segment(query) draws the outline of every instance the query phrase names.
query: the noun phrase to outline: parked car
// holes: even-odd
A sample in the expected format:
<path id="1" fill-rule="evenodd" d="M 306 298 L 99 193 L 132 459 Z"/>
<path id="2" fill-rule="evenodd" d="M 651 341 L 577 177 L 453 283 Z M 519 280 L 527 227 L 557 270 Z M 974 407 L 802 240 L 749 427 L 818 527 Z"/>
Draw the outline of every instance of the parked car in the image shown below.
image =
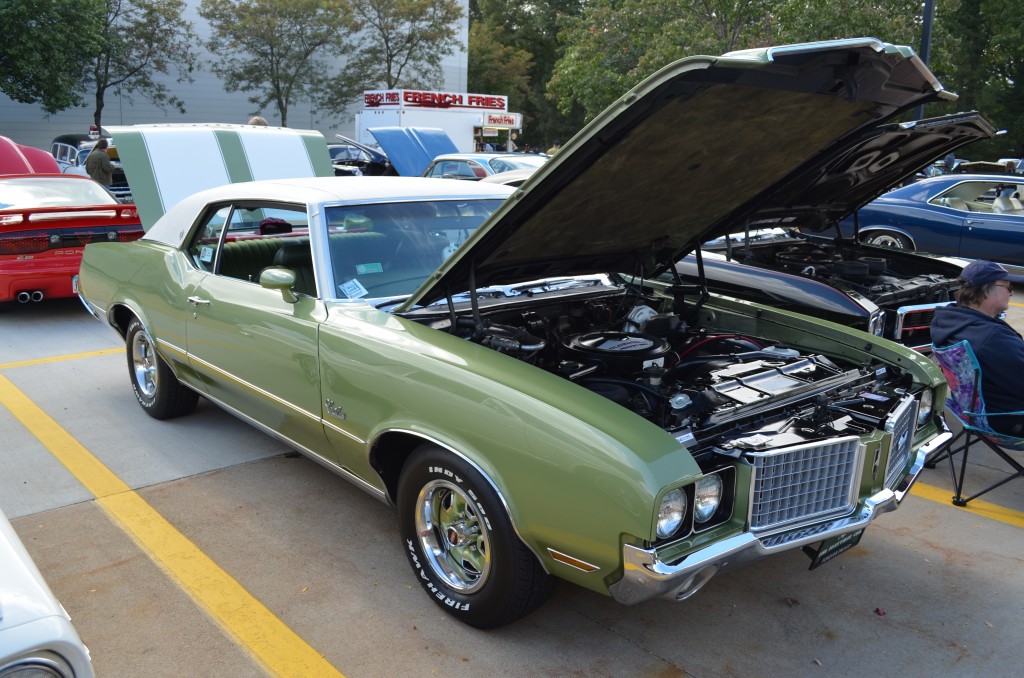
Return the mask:
<path id="1" fill-rule="evenodd" d="M 1004 167 L 1004 171 L 1009 168 L 1008 163 L 1013 163 L 1014 172 L 1018 174 L 1024 174 L 1024 158 L 1000 158 L 997 162 Z"/>
<path id="2" fill-rule="evenodd" d="M 536 168 L 510 170 L 488 175 L 480 180 L 488 183 L 496 183 L 516 187 L 522 185 L 528 178 L 534 174 Z"/>
<path id="3" fill-rule="evenodd" d="M 85 157 L 82 158 L 82 164 L 79 164 L 79 155 L 80 153 L 78 145 L 55 140 L 51 145 L 51 155 L 55 158 L 60 173 L 77 175 L 82 176 L 89 176 L 84 166 Z"/>
<path id="4" fill-rule="evenodd" d="M 56 158 L 62 173 L 88 176 L 85 167 L 86 159 L 100 137 L 95 133 L 88 134 L 67 134 L 56 137 L 51 144 L 51 154 Z M 119 157 L 119 152 L 112 140 L 108 137 L 108 143 L 107 154 L 110 156 L 114 171 L 110 190 L 120 202 L 127 203 L 133 202 L 132 192 Z"/>
<path id="5" fill-rule="evenodd" d="M 1024 212 L 1019 197 L 1024 191 L 1024 177 L 1016 175 L 983 175 L 954 174 L 928 178 L 909 186 L 886 193 L 863 207 L 852 215 L 842 221 L 843 233 L 850 238 L 856 234 L 859 241 L 893 249 L 911 250 L 971 259 L 986 259 L 1009 265 L 1024 266 Z"/>
<path id="6" fill-rule="evenodd" d="M 140 238 L 143 232 L 135 206 L 120 203 L 108 190 L 90 178 L 64 174 L 0 175 L 0 302 L 18 301 L 22 303 L 58 297 L 71 297 L 77 294 L 75 283 L 84 246 L 90 242 L 126 242 Z"/>
<path id="7" fill-rule="evenodd" d="M 308 178 L 230 184 L 193 194 L 171 207 L 136 243 L 88 245 L 79 286 L 86 306 L 125 339 L 130 386 L 144 411 L 160 420 L 186 414 L 204 396 L 351 480 L 370 495 L 397 507 L 401 544 L 416 578 L 439 607 L 472 626 L 488 628 L 511 622 L 541 605 L 558 578 L 632 604 L 653 598 L 688 599 L 717 574 L 777 553 L 804 548 L 816 568 L 854 546 L 873 519 L 898 507 L 928 457 L 951 439 L 940 415 L 947 385 L 932 362 L 905 347 L 841 325 L 708 292 L 701 265 L 694 280 L 659 281 L 684 256 L 775 205 L 797 177 L 816 176 L 838 159 L 823 151 L 919 104 L 950 98 L 910 49 L 863 38 L 683 59 L 649 78 L 585 128 L 511 200 L 509 186 L 415 178 Z M 621 167 L 648 167 L 643 182 L 622 182 Z M 689 152 L 652 154 L 655 145 L 699 151 L 702 163 Z"/>
<path id="8" fill-rule="evenodd" d="M 959 286 L 957 277 L 967 261 L 905 252 L 885 252 L 873 257 L 866 247 L 837 246 L 827 239 L 782 236 L 754 247 L 745 256 L 730 258 L 723 253 L 705 250 L 703 258 L 708 289 L 723 294 L 799 312 L 859 329 L 923 352 L 931 351 L 930 323 L 936 308 L 951 303 Z M 692 254 L 677 263 L 676 270 L 687 279 L 696 276 L 697 262 Z M 819 262 L 815 265 L 797 264 L 797 258 L 809 254 Z"/>
<path id="9" fill-rule="evenodd" d="M 547 156 L 509 152 L 491 153 L 469 153 L 447 154 L 435 157 L 423 173 L 424 177 L 470 180 L 478 180 L 491 175 L 515 170 L 539 168 L 547 160 Z"/>
<path id="10" fill-rule="evenodd" d="M 391 175 L 395 174 L 386 155 L 381 151 L 365 145 L 342 135 L 336 134 L 339 143 L 328 143 L 328 150 L 336 176 L 351 176 L 366 175 L 370 176 Z"/>
<path id="11" fill-rule="evenodd" d="M 89 652 L 75 630 L 67 613 L 56 598 L 15 532 L 4 513 L 0 510 L 0 676 L 34 678 L 90 678 L 94 675 Z"/>
<path id="12" fill-rule="evenodd" d="M 49 173 L 59 173 L 59 168 L 54 158 L 41 149 L 22 145 L 7 137 L 0 136 L 0 174 Z"/>

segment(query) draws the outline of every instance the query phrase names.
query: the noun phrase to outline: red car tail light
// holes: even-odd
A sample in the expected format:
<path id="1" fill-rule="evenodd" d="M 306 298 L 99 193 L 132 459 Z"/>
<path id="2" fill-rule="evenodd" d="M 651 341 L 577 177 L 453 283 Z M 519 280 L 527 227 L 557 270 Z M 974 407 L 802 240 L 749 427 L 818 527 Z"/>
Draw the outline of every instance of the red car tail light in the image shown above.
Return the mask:
<path id="1" fill-rule="evenodd" d="M 120 242 L 129 242 L 137 240 L 144 235 L 144 231 L 140 229 L 124 230 L 126 229 L 119 229 L 117 233 L 119 243 Z"/>
<path id="2" fill-rule="evenodd" d="M 0 256 L 7 255 L 14 255 L 33 254 L 43 252 L 49 248 L 49 237 L 47 233 L 29 232 L 17 232 L 0 235 Z"/>

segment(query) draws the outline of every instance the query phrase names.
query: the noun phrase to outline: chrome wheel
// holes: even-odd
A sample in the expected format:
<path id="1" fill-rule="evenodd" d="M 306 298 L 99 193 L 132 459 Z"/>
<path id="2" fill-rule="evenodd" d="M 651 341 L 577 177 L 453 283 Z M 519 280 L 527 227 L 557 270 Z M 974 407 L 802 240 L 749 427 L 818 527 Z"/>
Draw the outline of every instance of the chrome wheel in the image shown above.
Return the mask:
<path id="1" fill-rule="evenodd" d="M 477 506 L 459 487 L 445 480 L 435 480 L 423 486 L 418 496 L 415 524 L 421 547 L 433 572 L 451 588 L 463 594 L 473 593 L 483 587 L 487 580 L 491 569 L 491 550 L 487 532 L 481 525 L 481 512 Z"/>
<path id="2" fill-rule="evenodd" d="M 863 240 L 868 244 L 880 247 L 895 249 L 909 249 L 910 245 L 906 238 L 898 234 L 890 233 L 878 233 L 867 236 Z"/>
<path id="3" fill-rule="evenodd" d="M 424 443 L 414 450 L 403 466 L 396 491 L 399 530 L 406 555 L 418 581 L 433 601 L 447 613 L 476 628 L 495 628 L 511 622 L 533 611 L 548 597 L 555 582 L 515 531 L 495 486 L 470 462 L 432 444 Z"/>
<path id="4" fill-rule="evenodd" d="M 157 391 L 158 381 L 157 358 L 151 341 L 147 333 L 143 331 L 135 332 L 132 338 L 131 354 L 134 377 L 138 389 L 146 398 L 153 398 Z"/>

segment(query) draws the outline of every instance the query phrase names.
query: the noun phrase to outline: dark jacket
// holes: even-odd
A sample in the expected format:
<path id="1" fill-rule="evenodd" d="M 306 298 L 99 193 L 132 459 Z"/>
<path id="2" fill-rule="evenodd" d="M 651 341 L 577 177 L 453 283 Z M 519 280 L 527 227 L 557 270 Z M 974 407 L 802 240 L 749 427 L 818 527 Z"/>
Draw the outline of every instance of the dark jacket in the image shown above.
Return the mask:
<path id="1" fill-rule="evenodd" d="M 99 149 L 94 149 L 87 157 L 85 166 L 87 172 L 92 179 L 106 186 L 110 186 L 112 182 L 113 168 L 112 162 L 105 150 Z"/>
<path id="2" fill-rule="evenodd" d="M 1024 410 L 1024 339 L 1007 323 L 974 310 L 953 304 L 936 309 L 931 325 L 931 335 L 933 343 L 940 348 L 966 339 L 974 351 L 982 370 L 982 389 L 987 412 L 1007 412 Z M 1000 417 L 989 421 L 994 425 Z"/>

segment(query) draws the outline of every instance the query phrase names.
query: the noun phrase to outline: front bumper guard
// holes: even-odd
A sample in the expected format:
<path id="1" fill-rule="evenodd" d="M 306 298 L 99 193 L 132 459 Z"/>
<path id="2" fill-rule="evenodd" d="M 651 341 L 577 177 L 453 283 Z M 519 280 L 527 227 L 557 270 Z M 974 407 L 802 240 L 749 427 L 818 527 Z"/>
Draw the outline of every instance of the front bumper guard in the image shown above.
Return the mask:
<path id="1" fill-rule="evenodd" d="M 759 537 L 747 531 L 713 544 L 671 563 L 661 562 L 655 549 L 644 549 L 628 544 L 623 547 L 624 574 L 620 580 L 609 587 L 609 593 L 618 602 L 629 605 L 660 597 L 678 600 L 689 598 L 719 572 L 733 569 L 779 553 L 809 545 L 837 536 L 862 530 L 879 515 L 895 510 L 907 495 L 923 469 L 927 458 L 939 452 L 953 437 L 943 421 L 942 432 L 918 450 L 910 471 L 897 488 L 883 490 L 865 500 L 863 507 L 854 514 L 814 526 L 813 530 L 798 528 L 785 533 Z"/>

